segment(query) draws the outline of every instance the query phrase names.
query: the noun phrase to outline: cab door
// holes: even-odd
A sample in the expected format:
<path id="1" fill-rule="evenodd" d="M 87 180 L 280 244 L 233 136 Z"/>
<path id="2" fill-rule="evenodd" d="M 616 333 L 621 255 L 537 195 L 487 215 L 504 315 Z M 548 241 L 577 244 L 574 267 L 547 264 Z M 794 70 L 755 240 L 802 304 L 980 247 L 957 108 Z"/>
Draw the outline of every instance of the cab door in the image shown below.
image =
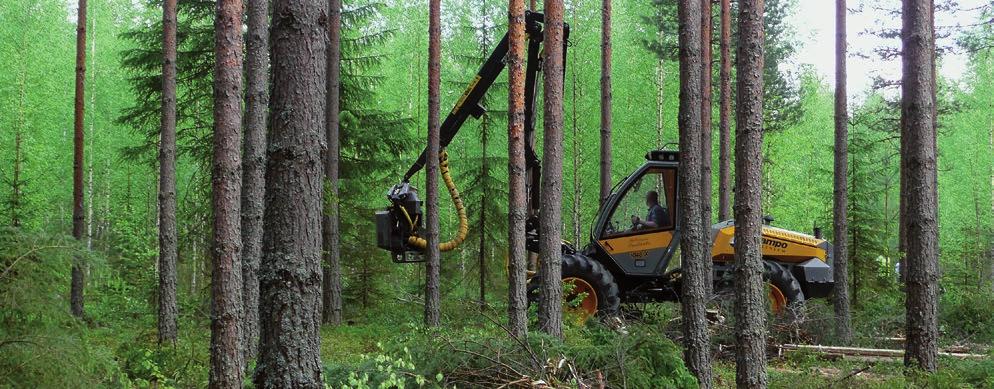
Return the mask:
<path id="1" fill-rule="evenodd" d="M 647 164 L 623 182 L 617 194 L 611 197 L 606 205 L 606 217 L 602 214 L 594 232 L 594 239 L 599 247 L 612 258 L 618 268 L 628 275 L 658 275 L 664 272 L 675 250 L 677 211 L 676 201 L 677 187 L 677 166 L 670 166 Z M 658 208 L 652 212 L 655 226 L 634 223 L 633 219 L 645 221 L 650 219 L 650 198 L 656 198 L 662 213 Z"/>

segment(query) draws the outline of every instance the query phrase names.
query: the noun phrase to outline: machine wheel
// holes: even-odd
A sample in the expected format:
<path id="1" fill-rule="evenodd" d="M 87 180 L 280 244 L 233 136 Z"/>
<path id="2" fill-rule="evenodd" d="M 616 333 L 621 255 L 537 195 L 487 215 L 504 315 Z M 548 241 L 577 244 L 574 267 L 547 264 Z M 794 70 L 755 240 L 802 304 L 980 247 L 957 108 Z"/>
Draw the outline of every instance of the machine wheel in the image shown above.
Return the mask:
<path id="1" fill-rule="evenodd" d="M 768 261 L 764 261 L 764 265 L 766 272 L 766 279 L 771 310 L 776 316 L 786 316 L 794 320 L 800 319 L 802 314 L 805 297 L 800 284 L 787 268 L 779 264 Z"/>
<path id="2" fill-rule="evenodd" d="M 606 317 L 618 313 L 620 306 L 620 292 L 612 274 L 600 263 L 581 254 L 564 254 L 562 262 L 562 275 L 563 283 L 572 285 L 570 292 L 563 296 L 564 304 L 564 312 L 573 312 L 581 322 L 585 322 L 594 316 Z M 539 294 L 540 278 L 537 276 L 528 281 L 528 298 L 530 303 L 537 303 Z"/>

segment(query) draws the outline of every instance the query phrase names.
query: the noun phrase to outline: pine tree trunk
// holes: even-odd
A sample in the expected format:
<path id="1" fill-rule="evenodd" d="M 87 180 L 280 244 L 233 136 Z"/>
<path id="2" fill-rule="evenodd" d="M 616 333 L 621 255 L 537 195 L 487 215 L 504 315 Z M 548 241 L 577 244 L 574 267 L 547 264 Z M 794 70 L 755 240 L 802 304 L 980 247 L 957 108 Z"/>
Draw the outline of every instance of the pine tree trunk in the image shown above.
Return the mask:
<path id="1" fill-rule="evenodd" d="M 657 134 L 656 145 L 656 149 L 662 149 L 664 145 L 663 137 L 664 133 L 665 109 L 665 67 L 665 61 L 662 59 L 658 59 L 656 67 L 656 136 Z M 658 40 L 662 41 L 662 30 L 659 34 L 660 39 Z"/>
<path id="2" fill-rule="evenodd" d="M 906 199 L 905 216 L 906 252 L 907 334 L 905 364 L 931 372 L 937 370 L 938 338 L 937 303 L 938 295 L 938 229 L 936 163 L 936 144 L 934 82 L 934 30 L 931 16 L 934 5 L 931 0 L 904 0 L 903 5 L 902 52 L 903 56 L 902 100 L 902 143 L 905 149 L 902 158 L 906 171 L 907 184 L 903 186 L 901 198 Z"/>
<path id="3" fill-rule="evenodd" d="M 507 59 L 509 92 L 508 103 L 508 208 L 509 212 L 508 227 L 508 305 L 509 327 L 512 334 L 520 338 L 527 334 L 527 311 L 526 278 L 528 253 L 525 246 L 525 226 L 527 210 L 526 191 L 524 128 L 525 121 L 524 108 L 524 61 L 525 51 L 524 0 L 509 0 L 508 36 L 509 48 Z"/>
<path id="4" fill-rule="evenodd" d="M 425 262 L 426 266 L 425 303 L 424 320 L 426 326 L 440 326 L 440 252 L 438 247 L 439 241 L 439 206 L 438 185 L 440 142 L 440 61 L 441 53 L 440 0 L 429 0 L 429 42 L 428 75 L 428 147 L 426 173 L 426 237 L 427 245 Z"/>
<path id="5" fill-rule="evenodd" d="M 14 166 L 12 174 L 11 189 L 10 208 L 11 226 L 16 228 L 21 226 L 21 216 L 20 216 L 23 185 L 21 178 L 22 165 L 24 161 L 23 144 L 23 135 L 25 130 L 26 120 L 25 104 L 26 96 L 26 61 L 21 61 L 19 72 L 18 83 L 18 107 L 17 126 L 15 130 L 14 155 Z M 22 50 L 17 53 L 23 56 L 23 48 L 26 43 L 22 40 L 21 44 Z"/>
<path id="6" fill-rule="evenodd" d="M 254 383 L 257 388 L 321 387 L 320 334 L 321 278 L 322 143 L 324 139 L 326 105 L 325 78 L 326 74 L 327 0 L 276 0 L 273 7 L 271 35 L 272 89 L 269 114 L 269 146 L 267 156 L 265 208 L 262 259 L 260 271 L 260 348 Z"/>
<path id="7" fill-rule="evenodd" d="M 86 22 L 87 0 L 78 0 L 78 10 L 76 52 L 76 64 L 74 122 L 73 206 L 72 216 L 73 236 L 78 241 L 82 241 L 84 230 L 83 195 L 84 132 L 83 128 L 84 112 L 84 84 L 86 68 L 85 62 L 86 38 Z M 85 283 L 84 278 L 82 258 L 77 257 L 74 261 L 71 272 L 70 301 L 70 311 L 76 317 L 81 319 L 84 315 L 84 305 L 83 292 Z"/>
<path id="8" fill-rule="evenodd" d="M 700 0 L 702 4 L 701 13 L 701 63 L 702 67 L 701 82 L 701 147 L 701 186 L 700 195 L 702 199 L 701 208 L 705 227 L 709 229 L 712 219 L 712 157 L 713 153 L 712 138 L 712 77 L 713 73 L 712 36 L 712 15 L 711 0 Z M 708 273 L 708 280 L 710 285 L 710 273 Z"/>
<path id="9" fill-rule="evenodd" d="M 762 168 L 764 33 L 763 26 L 764 0 L 740 0 L 739 28 L 740 36 L 737 57 L 737 95 L 735 162 L 735 260 L 736 266 L 735 289 L 736 382 L 739 388 L 767 387 L 766 365 L 766 336 L 765 321 L 766 317 L 761 246 L 762 214 Z"/>
<path id="10" fill-rule="evenodd" d="M 848 187 L 848 123 L 846 65 L 847 52 L 846 17 L 846 0 L 836 0 L 836 68 L 835 111 L 834 192 L 834 242 L 833 261 L 835 285 L 834 292 L 834 305 L 836 320 L 836 334 L 840 343 L 847 346 L 851 341 L 852 335 L 848 281 Z"/>
<path id="11" fill-rule="evenodd" d="M 994 244 L 988 243 L 989 247 L 988 260 L 989 264 L 988 275 L 988 282 L 992 292 L 994 292 Z M 989 123 L 989 156 L 994 154 L 994 104 L 990 104 L 988 110 L 990 116 Z M 994 167 L 989 172 L 990 184 L 991 206 L 991 212 L 993 218 L 994 216 Z"/>
<path id="12" fill-rule="evenodd" d="M 731 34 L 731 13 L 730 0 L 721 0 L 721 29 L 720 44 L 721 62 L 719 80 L 720 85 L 719 124 L 719 174 L 718 219 L 723 221 L 730 219 L 731 166 L 731 128 L 730 123 L 731 101 L 731 77 L 732 63 L 730 46 Z"/>
<path id="13" fill-rule="evenodd" d="M 611 170 L 612 160 L 611 142 L 612 128 L 612 115 L 611 106 L 612 102 L 611 67 L 612 56 L 611 37 L 611 0 L 602 0 L 601 57 L 600 100 L 600 186 L 599 203 L 603 204 L 609 195 L 612 187 Z"/>
<path id="14" fill-rule="evenodd" d="M 160 130 L 159 161 L 159 300 L 158 313 L 158 339 L 160 343 L 175 342 L 177 335 L 177 316 L 178 312 L 176 293 L 177 242 L 176 203 L 176 51 L 177 5 L 176 0 L 164 0 L 163 5 L 163 52 L 161 125 Z"/>
<path id="15" fill-rule="evenodd" d="M 572 238 L 574 242 L 581 242 L 581 206 L 582 192 L 581 181 L 580 138 L 578 103 L 578 96 L 580 88 L 579 77 L 578 73 L 574 67 L 573 69 L 567 69 L 570 75 L 571 83 L 571 99 L 570 103 L 571 115 L 571 143 L 572 165 L 571 180 L 572 178 L 572 199 L 571 203 L 572 225 Z M 575 8 L 571 13 L 571 24 L 577 25 L 577 13 Z M 567 62 L 575 63 L 577 57 L 576 50 L 571 52 L 572 57 Z"/>
<path id="16" fill-rule="evenodd" d="M 701 213 L 706 231 L 712 226 L 712 161 L 713 157 L 712 132 L 712 77 L 713 73 L 712 54 L 712 13 L 711 0 L 701 0 L 702 5 L 701 14 L 701 26 L 702 30 L 701 39 L 702 64 L 701 85 L 701 145 L 701 186 L 700 195 L 702 200 L 701 207 Z M 705 295 L 710 296 L 712 288 L 712 272 L 708 270 L 705 274 Z M 710 249 L 706 252 L 710 255 Z M 706 239 L 710 244 L 710 239 Z"/>
<path id="17" fill-rule="evenodd" d="M 701 196 L 703 183 L 702 91 L 704 75 L 701 20 L 702 16 L 702 1 L 679 2 L 678 14 L 679 24 L 680 90 L 679 123 L 679 135 L 681 155 L 681 166 L 679 177 L 681 261 L 683 278 L 681 298 L 685 361 L 689 370 L 696 376 L 701 388 L 709 388 L 713 386 L 710 356 L 710 344 L 705 307 L 708 291 L 708 274 L 711 270 L 703 206 L 705 199 Z"/>
<path id="18" fill-rule="evenodd" d="M 21 120 L 22 125 L 18 127 L 15 133 L 14 154 L 14 166 L 12 174 L 12 181 L 11 183 L 12 191 L 10 203 L 11 221 L 11 226 L 17 228 L 21 226 L 20 216 L 19 216 L 22 185 L 20 177 L 22 166 L 23 151 L 22 150 L 22 138 L 23 120 Z M 22 97 L 23 95 L 23 86 L 22 88 Z"/>
<path id="19" fill-rule="evenodd" d="M 341 73 L 341 0 L 330 0 L 329 41 L 327 71 L 327 100 L 326 131 L 327 153 L 324 166 L 324 173 L 326 178 L 325 211 L 323 217 L 323 247 L 325 263 L 323 279 L 323 319 L 325 323 L 337 325 L 341 322 L 342 310 L 341 289 L 340 250 L 339 199 L 340 109 Z"/>
<path id="20" fill-rule="evenodd" d="M 87 251 L 92 251 L 93 243 L 94 203 L 94 185 L 93 168 L 94 134 L 95 136 L 94 124 L 95 120 L 93 119 L 95 111 L 94 107 L 96 94 L 95 91 L 89 94 L 89 106 L 88 111 L 90 116 L 89 125 L 89 133 L 87 137 L 87 144 L 86 148 L 92 151 L 86 155 L 86 188 L 85 225 L 86 247 Z M 88 56 L 90 62 L 89 69 L 89 78 L 91 85 L 95 85 L 94 81 L 96 69 L 95 62 L 96 51 L 95 26 L 95 17 L 88 17 L 90 40 L 89 38 L 90 52 Z"/>
<path id="21" fill-rule="evenodd" d="M 248 25 L 246 48 L 245 132 L 243 142 L 243 184 L 241 204 L 243 308 L 243 341 L 246 359 L 254 359 L 258 353 L 259 321 L 259 267 L 262 251 L 265 185 L 267 116 L 269 92 L 269 0 L 248 0 L 246 6 Z"/>
<path id="22" fill-rule="evenodd" d="M 550 335 L 562 338 L 561 223 L 563 137 L 563 55 L 565 48 L 564 35 L 564 9 L 562 0 L 544 0 L 545 22 L 543 73 L 544 85 L 544 128 L 540 215 L 540 255 L 539 276 L 541 280 L 538 312 L 540 329 Z"/>
<path id="23" fill-rule="evenodd" d="M 241 0 L 221 0 L 217 2 L 215 25 L 214 115 L 215 122 L 212 179 L 212 202 L 214 211 L 211 292 L 211 364 L 209 382 L 210 388 L 236 388 L 242 385 L 244 362 L 242 346 L 241 322 L 243 315 L 241 252 L 240 204 L 241 194 L 241 134 L 242 114 L 241 110 L 243 45 L 241 28 L 243 7 Z"/>
<path id="24" fill-rule="evenodd" d="M 486 218 L 487 200 L 489 196 L 481 191 L 479 215 L 480 219 L 479 233 L 480 235 L 478 256 L 479 284 L 479 296 L 478 303 L 481 313 L 485 313 L 486 305 L 486 259 L 487 255 L 486 248 L 487 225 Z M 488 144 L 489 126 L 489 117 L 485 117 L 480 123 L 481 141 L 481 154 L 480 177 L 482 178 L 489 174 Z M 485 52 L 486 49 L 481 49 Z"/>

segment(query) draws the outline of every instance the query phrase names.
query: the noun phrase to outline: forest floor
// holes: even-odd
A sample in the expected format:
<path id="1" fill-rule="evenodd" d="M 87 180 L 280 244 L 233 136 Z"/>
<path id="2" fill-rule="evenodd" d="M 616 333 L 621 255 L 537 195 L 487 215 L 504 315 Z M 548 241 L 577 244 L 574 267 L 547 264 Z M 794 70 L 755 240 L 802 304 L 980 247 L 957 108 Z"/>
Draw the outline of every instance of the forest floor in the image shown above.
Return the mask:
<path id="1" fill-rule="evenodd" d="M 505 310 L 498 300 L 502 293 L 494 289 L 492 305 L 481 311 L 477 303 L 449 294 L 443 301 L 443 328 L 426 329 L 421 326 L 422 308 L 413 294 L 404 299 L 384 298 L 368 308 L 351 301 L 346 307 L 347 322 L 339 326 L 322 326 L 321 335 L 325 380 L 332 387 L 469 387 L 496 387 L 526 377 L 540 377 L 557 388 L 579 387 L 578 382 L 595 387 L 599 381 L 616 388 L 695 387 L 695 381 L 683 365 L 677 304 L 651 304 L 641 308 L 638 320 L 629 320 L 623 331 L 597 323 L 577 324 L 568 319 L 563 341 L 532 332 L 524 342 L 511 338 L 500 324 Z M 206 386 L 209 361 L 209 301 L 204 293 L 183 292 L 180 304 L 179 340 L 173 345 L 159 345 L 156 340 L 155 274 L 144 260 L 90 256 L 85 320 L 76 320 L 67 313 L 67 270 L 78 251 L 64 249 L 64 238 L 4 234 L 0 229 L 0 266 L 13 270 L 0 277 L 0 387 L 191 388 Z M 905 373 L 901 360 L 880 359 L 871 361 L 827 357 L 817 352 L 799 351 L 778 355 L 776 345 L 784 343 L 831 344 L 831 306 L 825 301 L 812 301 L 802 330 L 789 336 L 775 330 L 770 337 L 769 381 L 772 388 L 864 387 L 869 388 L 920 387 L 951 388 L 994 387 L 994 309 L 991 295 L 947 289 L 942 298 L 940 321 L 942 347 L 970 345 L 970 352 L 989 355 L 981 360 L 942 358 L 938 374 Z M 903 304 L 899 292 L 883 291 L 854 309 L 855 347 L 901 348 L 884 340 L 899 336 L 903 328 Z M 712 326 L 716 355 L 714 370 L 718 387 L 734 387 L 735 370 L 731 324 L 727 322 Z M 387 293 L 404 294 L 419 288 L 409 284 Z"/>
<path id="2" fill-rule="evenodd" d="M 994 387 L 994 368 L 989 359 L 985 361 L 968 360 L 953 358 L 941 358 L 942 369 L 939 373 L 929 376 L 918 373 L 905 374 L 902 359 L 879 358 L 874 360 L 833 356 L 805 351 L 797 351 L 776 355 L 776 351 L 771 347 L 768 368 L 770 388 L 883 388 L 916 387 L 956 388 L 961 387 Z M 324 326 L 322 333 L 322 354 L 324 363 L 349 363 L 358 354 L 375 354 L 383 352 L 383 344 L 398 341 L 403 343 L 410 334 L 396 331 L 395 327 L 388 324 L 363 323 L 336 327 Z M 730 351 L 728 346 L 723 346 L 723 351 L 717 352 L 714 368 L 716 386 L 722 388 L 735 388 L 735 369 L 734 352 Z M 573 328 L 567 335 L 584 336 L 584 330 Z"/>

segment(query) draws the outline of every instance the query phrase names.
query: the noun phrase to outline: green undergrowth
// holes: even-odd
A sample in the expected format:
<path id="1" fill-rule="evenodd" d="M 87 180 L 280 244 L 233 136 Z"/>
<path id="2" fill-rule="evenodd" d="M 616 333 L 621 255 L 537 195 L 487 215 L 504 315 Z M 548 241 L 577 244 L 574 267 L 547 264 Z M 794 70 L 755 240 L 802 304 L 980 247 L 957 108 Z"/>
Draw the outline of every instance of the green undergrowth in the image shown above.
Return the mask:
<path id="1" fill-rule="evenodd" d="M 180 292 L 179 340 L 174 344 L 159 346 L 156 335 L 154 258 L 146 254 L 108 255 L 84 250 L 69 237 L 0 230 L 0 387 L 199 388 L 207 385 L 209 358 L 209 318 L 207 299 Z M 567 319 L 564 341 L 532 331 L 525 340 L 512 338 L 502 325 L 505 307 L 496 302 L 482 311 L 475 302 L 449 297 L 443 300 L 443 328 L 428 329 L 421 326 L 422 308 L 416 295 L 382 302 L 363 309 L 351 307 L 345 324 L 321 328 L 321 350 L 326 384 L 332 388 L 397 387 L 495 387 L 516 381 L 530 385 L 541 381 L 559 388 L 575 388 L 581 385 L 638 388 L 695 388 L 696 382 L 682 362 L 677 304 L 651 304 L 640 308 L 621 332 L 598 323 L 578 325 Z M 908 387 L 951 388 L 994 387 L 994 356 L 985 360 L 942 359 L 938 374 L 905 373 L 900 361 L 868 363 L 848 360 L 827 360 L 813 353 L 792 353 L 769 362 L 771 388 L 840 387 L 877 388 Z M 943 292 L 940 313 L 943 345 L 970 343 L 990 345 L 994 317 L 988 293 L 963 289 L 948 289 Z M 903 328 L 903 303 L 897 291 L 884 291 L 859 305 L 854 313 L 857 346 L 887 347 L 880 338 L 898 335 Z M 77 319 L 68 314 L 69 269 L 75 260 L 83 261 L 87 267 L 86 318 Z M 805 342 L 832 344 L 830 304 L 812 301 Z M 734 361 L 725 350 L 715 361 L 715 381 L 718 387 L 734 387 Z"/>
<path id="2" fill-rule="evenodd" d="M 111 258 L 86 250 L 70 237 L 25 233 L 12 229 L 0 229 L 0 315 L 0 387 L 47 388 L 51 387 L 140 388 L 203 387 L 206 383 L 209 352 L 207 323 L 188 315 L 180 318 L 180 338 L 175 344 L 161 347 L 157 344 L 152 289 L 133 281 L 142 267 L 121 258 Z M 84 264 L 88 282 L 85 292 L 85 318 L 79 319 L 70 316 L 68 298 L 69 270 L 75 260 Z M 185 301 L 181 311 L 194 313 L 193 302 Z M 111 269 L 128 269 L 130 264 L 136 266 L 135 274 Z"/>
<path id="3" fill-rule="evenodd" d="M 476 327 L 427 329 L 413 324 L 408 324 L 396 329 L 396 336 L 376 339 L 374 352 L 340 361 L 326 361 L 326 383 L 333 387 L 392 387 L 396 386 L 419 387 L 495 387 L 517 381 L 529 384 L 541 381 L 557 387 L 574 387 L 602 382 L 611 387 L 696 388 L 696 381 L 684 366 L 678 346 L 653 328 L 629 328 L 629 334 L 623 334 L 598 324 L 568 328 L 564 341 L 532 332 L 524 339 L 517 339 L 509 335 L 501 325 L 481 323 Z M 356 329 L 338 328 L 325 333 L 336 339 L 332 343 L 336 345 L 356 344 Z"/>

